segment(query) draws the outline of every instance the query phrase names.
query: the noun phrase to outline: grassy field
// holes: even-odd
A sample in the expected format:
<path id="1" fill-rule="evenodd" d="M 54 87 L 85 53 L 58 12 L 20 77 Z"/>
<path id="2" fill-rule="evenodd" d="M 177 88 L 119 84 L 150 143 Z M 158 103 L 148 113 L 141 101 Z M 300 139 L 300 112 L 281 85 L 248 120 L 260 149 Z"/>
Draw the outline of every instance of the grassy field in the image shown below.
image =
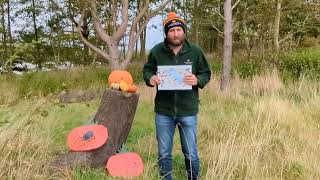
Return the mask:
<path id="1" fill-rule="evenodd" d="M 320 84 L 316 81 L 312 81 L 302 78 L 298 81 L 283 83 L 275 71 L 246 80 L 241 79 L 236 76 L 232 81 L 232 85 L 228 91 L 223 93 L 219 91 L 219 82 L 217 77 L 213 76 L 211 81 L 205 89 L 201 91 L 201 103 L 199 116 L 198 139 L 202 170 L 200 179 L 285 179 L 289 180 L 300 179 L 320 179 Z M 85 124 L 95 115 L 100 103 L 99 99 L 89 102 L 66 104 L 59 103 L 55 94 L 49 94 L 45 97 L 40 95 L 22 98 L 10 103 L 0 104 L 0 179 L 111 179 L 103 169 L 77 169 L 73 171 L 64 171 L 58 176 L 50 175 L 47 164 L 59 154 L 67 151 L 66 137 L 72 128 Z M 143 158 L 145 165 L 144 175 L 136 179 L 158 179 L 156 143 L 155 139 L 153 106 L 154 90 L 141 84 L 139 88 L 140 92 L 140 100 L 132 128 L 125 146 L 125 150 L 139 153 Z M 185 179 L 184 162 L 177 133 L 176 132 L 174 151 L 174 172 L 175 179 Z M 18 98 L 13 96 L 18 90 L 10 84 L 2 85 L 2 92 L 8 92 L 1 97 L 7 101 Z"/>

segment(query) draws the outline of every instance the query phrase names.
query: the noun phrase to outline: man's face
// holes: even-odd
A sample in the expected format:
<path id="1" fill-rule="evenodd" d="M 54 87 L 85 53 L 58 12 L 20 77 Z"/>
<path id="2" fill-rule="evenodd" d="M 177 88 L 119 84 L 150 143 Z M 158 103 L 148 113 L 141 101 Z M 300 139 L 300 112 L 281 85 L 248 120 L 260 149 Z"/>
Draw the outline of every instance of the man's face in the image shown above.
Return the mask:
<path id="1" fill-rule="evenodd" d="M 167 37 L 167 41 L 170 45 L 175 46 L 179 46 L 183 44 L 181 43 L 183 43 L 185 39 L 185 35 L 183 30 L 182 27 L 176 26 L 177 27 L 170 28 L 167 34 L 166 39 Z"/>

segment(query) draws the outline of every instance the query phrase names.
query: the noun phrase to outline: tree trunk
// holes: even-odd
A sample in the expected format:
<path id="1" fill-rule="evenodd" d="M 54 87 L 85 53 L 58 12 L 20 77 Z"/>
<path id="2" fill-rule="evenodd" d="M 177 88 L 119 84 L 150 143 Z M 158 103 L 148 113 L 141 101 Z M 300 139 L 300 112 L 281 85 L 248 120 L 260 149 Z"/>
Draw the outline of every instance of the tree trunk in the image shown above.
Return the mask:
<path id="1" fill-rule="evenodd" d="M 244 38 L 247 55 L 248 60 L 249 59 L 251 55 L 251 50 L 250 41 L 249 34 L 247 26 L 247 23 L 245 19 L 243 23 Z"/>
<path id="2" fill-rule="evenodd" d="M 198 0 L 195 0 L 194 3 L 194 10 L 193 19 L 194 17 L 193 22 L 193 37 L 194 43 L 199 44 L 199 37 L 198 33 L 199 29 L 199 24 L 198 20 L 199 21 L 197 12 L 198 8 L 198 2 L 199 4 Z"/>
<path id="3" fill-rule="evenodd" d="M 118 45 L 113 44 L 109 49 L 111 59 L 109 60 L 108 61 L 112 70 L 114 70 L 121 69 L 120 64 L 120 53 L 121 53 L 119 49 L 118 50 Z"/>
<path id="4" fill-rule="evenodd" d="M 11 56 L 13 51 L 12 47 L 13 41 L 12 41 L 11 26 L 10 11 L 10 0 L 8 0 L 7 3 L 7 20 L 8 26 L 7 26 L 8 28 L 7 29 L 9 41 L 9 56 Z"/>
<path id="5" fill-rule="evenodd" d="M 121 92 L 108 89 L 104 93 L 101 102 L 100 106 L 94 118 L 95 123 L 103 125 L 108 128 L 108 139 L 106 144 L 99 148 L 95 150 L 86 152 L 73 152 L 71 151 L 65 154 L 61 155 L 51 162 L 51 166 L 54 171 L 58 169 L 68 168 L 72 168 L 76 166 L 100 167 L 104 167 L 107 161 L 110 157 L 116 153 L 116 152 L 126 140 L 130 131 L 136 110 L 139 98 L 139 94 L 135 93 L 134 94 Z"/>
<path id="6" fill-rule="evenodd" d="M 35 40 L 38 41 L 38 32 L 36 20 L 36 13 L 35 0 L 32 0 L 32 17 L 34 32 Z M 35 55 L 34 55 L 37 66 L 37 67 L 40 71 L 42 68 L 42 60 L 40 56 L 40 46 L 37 41 L 36 50 L 36 51 Z"/>
<path id="7" fill-rule="evenodd" d="M 122 44 L 123 46 L 122 45 L 123 55 L 125 58 L 126 54 L 126 39 L 125 36 L 122 40 Z"/>
<path id="8" fill-rule="evenodd" d="M 36 20 L 36 11 L 35 2 L 36 1 L 32 0 L 32 15 L 33 23 L 34 33 L 36 41 L 38 40 L 38 34 Z"/>
<path id="9" fill-rule="evenodd" d="M 86 11 L 85 15 L 82 17 L 83 19 L 81 26 L 81 31 L 84 38 L 88 41 L 89 41 L 89 33 L 88 26 L 89 28 L 88 21 L 89 15 L 89 11 Z M 90 63 L 88 62 L 89 56 L 89 47 L 85 44 L 84 43 L 83 59 L 83 63 Z"/>
<path id="10" fill-rule="evenodd" d="M 72 4 L 70 0 L 68 0 L 68 13 L 69 17 L 74 17 L 74 9 L 72 8 Z M 72 46 L 74 49 L 75 45 L 75 41 L 73 37 L 75 31 L 72 20 L 70 23 L 71 23 L 71 27 L 72 31 L 71 29 L 72 37 Z"/>
<path id="11" fill-rule="evenodd" d="M 142 9 L 140 9 L 140 4 L 141 4 L 140 0 L 137 0 L 137 7 L 136 16 L 138 16 L 138 12 Z M 135 45 L 135 56 L 137 59 L 138 55 L 138 42 L 136 42 Z M 140 45 L 141 43 L 141 36 L 140 37 Z M 139 25 L 140 28 L 140 22 L 138 23 Z M 142 34 L 141 35 L 143 34 L 143 31 Z"/>
<path id="12" fill-rule="evenodd" d="M 108 46 L 107 52 L 105 51 L 85 39 L 81 33 L 80 27 L 77 24 L 77 31 L 79 35 L 81 40 L 91 49 L 96 52 L 102 57 L 108 61 L 111 65 L 111 69 L 125 69 L 131 62 L 134 50 L 135 44 L 141 34 L 143 29 L 147 26 L 147 22 L 153 17 L 160 13 L 163 8 L 168 4 L 170 0 L 162 0 L 162 4 L 152 11 L 148 11 L 150 8 L 150 0 L 146 1 L 144 6 L 135 18 L 132 18 L 132 23 L 130 29 L 128 33 L 126 33 L 128 29 L 130 16 L 129 15 L 129 0 L 122 0 L 119 7 L 118 5 L 118 1 L 111 1 L 111 18 L 108 20 L 113 22 L 113 33 L 109 34 L 101 24 L 101 20 L 97 14 L 99 14 L 97 5 L 100 6 L 100 4 L 94 1 L 90 1 L 87 6 L 82 10 L 86 9 L 90 10 L 93 21 L 93 25 L 96 32 L 102 42 Z M 119 47 L 121 40 L 128 34 L 128 41 L 126 51 L 126 56 L 122 59 L 120 52 Z M 144 17 L 145 19 L 145 24 L 144 22 L 137 32 L 137 26 Z M 120 13 L 122 18 L 117 18 L 118 14 L 117 15 L 118 9 Z M 119 23 L 118 19 L 121 19 Z"/>
<path id="13" fill-rule="evenodd" d="M 279 32 L 280 26 L 281 10 L 281 0 L 277 0 L 277 6 L 275 19 L 274 24 L 275 28 L 274 26 L 274 45 L 277 55 L 279 51 Z"/>
<path id="14" fill-rule="evenodd" d="M 145 58 L 146 44 L 146 38 L 147 28 L 145 27 L 140 37 L 140 60 L 143 60 Z"/>
<path id="15" fill-rule="evenodd" d="M 1 62 L 1 65 L 5 64 L 8 54 L 7 45 L 7 39 L 5 25 L 5 17 L 4 4 L 2 4 L 0 5 L 1 7 L 1 20 L 2 30 L 1 28 L 2 32 L 2 37 L 3 35 L 2 43 L 4 50 L 3 62 Z"/>
<path id="16" fill-rule="evenodd" d="M 224 19 L 225 17 L 224 24 L 224 58 L 223 67 L 221 84 L 220 88 L 223 92 L 229 85 L 229 84 L 231 73 L 232 50 L 232 11 L 231 0 L 225 0 L 224 3 Z"/>

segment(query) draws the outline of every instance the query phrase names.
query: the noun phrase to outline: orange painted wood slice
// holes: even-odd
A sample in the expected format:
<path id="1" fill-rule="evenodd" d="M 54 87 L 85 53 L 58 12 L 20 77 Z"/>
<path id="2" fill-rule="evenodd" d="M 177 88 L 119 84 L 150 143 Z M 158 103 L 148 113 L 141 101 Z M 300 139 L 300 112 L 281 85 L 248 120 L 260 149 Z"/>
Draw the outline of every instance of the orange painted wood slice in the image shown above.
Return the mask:
<path id="1" fill-rule="evenodd" d="M 96 149 L 100 147 L 107 142 L 108 136 L 108 130 L 105 126 L 101 125 L 85 125 L 87 126 L 83 126 L 75 128 L 68 134 L 67 141 L 68 146 L 70 150 L 75 151 L 88 151 Z"/>
<path id="2" fill-rule="evenodd" d="M 136 177 L 141 175 L 143 171 L 144 167 L 143 162 L 141 158 L 138 154 L 134 153 L 122 153 L 120 154 L 114 155 L 110 157 L 106 165 L 106 169 L 107 169 L 109 174 L 114 177 L 122 177 L 127 178 L 132 177 Z"/>

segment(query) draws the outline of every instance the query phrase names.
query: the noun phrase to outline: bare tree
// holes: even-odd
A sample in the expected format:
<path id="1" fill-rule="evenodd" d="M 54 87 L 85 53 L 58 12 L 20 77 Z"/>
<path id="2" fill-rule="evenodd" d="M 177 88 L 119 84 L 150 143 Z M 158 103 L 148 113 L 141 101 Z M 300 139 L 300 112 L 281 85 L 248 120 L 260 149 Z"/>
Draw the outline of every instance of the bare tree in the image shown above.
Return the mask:
<path id="1" fill-rule="evenodd" d="M 276 0 L 277 4 L 276 5 L 276 14 L 274 22 L 274 35 L 273 33 L 274 40 L 273 38 L 274 42 L 274 45 L 276 52 L 277 55 L 279 51 L 279 34 L 280 26 L 281 10 L 281 0 Z"/>
<path id="2" fill-rule="evenodd" d="M 11 13 L 10 8 L 10 0 L 7 0 L 7 29 L 9 41 L 9 56 L 12 55 L 13 50 L 12 45 L 13 43 L 11 29 L 11 20 L 10 16 L 11 18 L 10 11 Z"/>
<path id="3" fill-rule="evenodd" d="M 36 11 L 35 2 L 36 1 L 32 0 L 32 18 L 34 31 L 35 37 L 36 42 L 38 39 L 38 32 L 36 20 Z"/>
<path id="4" fill-rule="evenodd" d="M 195 0 L 194 3 L 193 21 L 193 33 L 192 37 L 194 42 L 197 44 L 199 44 L 199 20 L 198 16 L 199 17 L 198 13 L 199 3 L 200 3 L 199 0 Z"/>
<path id="5" fill-rule="evenodd" d="M 0 7 L 1 13 L 0 11 L 1 17 L 1 24 L 2 28 L 0 30 L 2 34 L 2 42 L 1 42 L 3 46 L 4 50 L 3 59 L 4 57 L 4 63 L 6 59 L 8 54 L 7 45 L 7 36 L 5 26 L 5 16 L 4 3 L 1 2 Z M 2 61 L 1 64 L 2 66 Z"/>
<path id="6" fill-rule="evenodd" d="M 100 4 L 95 1 L 91 0 L 92 1 L 86 1 L 86 3 L 83 7 L 81 16 L 80 21 L 77 25 L 77 31 L 82 42 L 102 57 L 107 60 L 112 70 L 113 69 L 125 69 L 130 63 L 134 52 L 134 48 L 135 44 L 139 37 L 141 35 L 150 19 L 159 13 L 167 5 L 170 0 L 163 0 L 161 5 L 152 11 L 150 7 L 149 8 L 150 4 L 149 0 L 146 0 L 143 7 L 139 11 L 136 17 L 132 21 L 131 25 L 128 24 L 129 19 L 128 0 L 122 0 L 119 7 L 118 0 L 111 0 L 111 13 L 112 15 L 109 21 L 113 21 L 112 22 L 114 30 L 109 34 L 101 24 L 101 20 L 98 15 L 98 9 L 97 5 Z M 108 48 L 105 50 L 101 49 L 93 44 L 84 37 L 81 31 L 82 30 L 81 25 L 83 22 L 84 18 L 82 18 L 87 10 L 91 12 L 94 28 L 98 37 L 99 37 L 102 42 L 106 44 Z M 126 55 L 123 57 L 121 57 L 121 53 L 119 47 L 120 41 L 124 38 L 127 33 L 129 37 L 128 40 Z M 119 12 L 121 15 L 121 20 L 120 25 L 117 16 Z M 129 26 L 129 32 L 126 32 Z M 138 27 L 138 26 L 139 24 L 142 24 Z"/>
<path id="7" fill-rule="evenodd" d="M 222 77 L 221 81 L 220 90 L 223 91 L 228 87 L 230 79 L 231 73 L 232 50 L 232 29 L 233 31 L 232 22 L 232 11 L 240 1 L 241 0 L 238 0 L 232 7 L 232 3 L 231 0 L 225 0 L 224 3 L 224 17 L 223 15 L 224 21 L 224 59 L 223 64 Z"/>

